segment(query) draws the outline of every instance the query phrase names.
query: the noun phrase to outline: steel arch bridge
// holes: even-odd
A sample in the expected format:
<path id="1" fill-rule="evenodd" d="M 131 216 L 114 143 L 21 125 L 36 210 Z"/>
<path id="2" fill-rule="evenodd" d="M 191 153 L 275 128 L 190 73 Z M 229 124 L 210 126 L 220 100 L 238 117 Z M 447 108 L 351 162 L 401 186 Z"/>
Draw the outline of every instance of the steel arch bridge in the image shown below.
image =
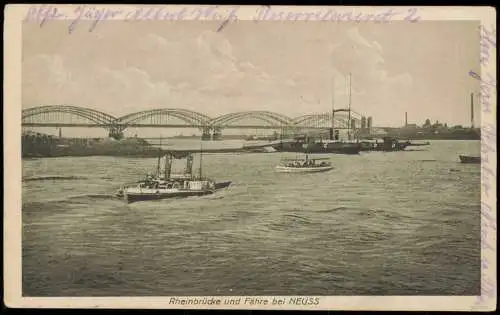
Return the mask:
<path id="1" fill-rule="evenodd" d="M 254 129 L 327 129 L 331 127 L 331 112 L 327 113 L 309 114 L 291 118 L 285 115 L 269 111 L 246 111 L 226 114 L 213 118 L 205 114 L 185 109 L 173 108 L 161 108 L 142 111 L 118 117 L 94 109 L 65 105 L 50 105 L 29 108 L 22 111 L 22 125 L 34 127 L 100 127 L 109 131 L 111 136 L 120 136 L 126 128 L 131 127 L 199 128 L 205 132 L 211 130 L 221 130 L 227 128 Z M 347 109 L 337 109 L 334 116 L 335 128 L 344 129 L 349 128 Z M 256 119 L 266 124 L 244 125 L 236 123 L 245 119 Z M 360 126 L 360 122 L 362 115 L 351 110 L 351 119 L 354 120 L 356 126 Z M 89 121 L 84 123 L 72 121 L 73 116 Z M 176 118 L 184 122 L 184 124 L 172 123 L 170 118 Z"/>
<path id="2" fill-rule="evenodd" d="M 116 124 L 120 126 L 124 129 L 127 127 L 138 127 L 156 125 L 161 125 L 172 126 L 168 121 L 173 117 L 180 119 L 190 126 L 201 128 L 208 126 L 212 118 L 204 114 L 189 110 L 176 108 L 172 109 L 155 109 L 143 111 L 126 115 L 121 117 L 116 120 Z M 150 124 L 143 124 L 139 123 L 145 119 L 150 119 Z"/>
<path id="3" fill-rule="evenodd" d="M 256 127 L 257 128 L 261 127 L 262 128 L 266 126 L 272 128 L 276 127 L 289 126 L 293 124 L 293 120 L 286 116 L 278 113 L 267 111 L 247 111 L 241 112 L 231 113 L 219 116 L 209 122 L 212 128 L 218 128 L 222 129 L 227 128 L 252 128 Z M 248 125 L 244 126 L 238 125 L 233 125 L 231 124 L 241 120 L 251 118 L 259 120 L 271 125 Z"/>
<path id="4" fill-rule="evenodd" d="M 332 113 L 330 112 L 328 113 L 308 114 L 297 117 L 293 119 L 293 125 L 297 127 L 308 128 L 322 129 L 331 127 L 332 123 Z M 334 118 L 334 124 L 335 128 L 342 129 L 347 129 L 350 127 L 349 120 L 349 118 L 354 121 L 354 126 L 350 126 L 356 128 L 361 127 L 362 115 L 356 112 L 351 110 L 350 118 L 348 114 L 349 109 L 339 109 L 335 111 Z"/>
<path id="5" fill-rule="evenodd" d="M 82 118 L 86 119 L 92 122 L 91 124 L 81 124 L 87 127 L 91 127 L 93 124 L 98 127 L 110 127 L 114 125 L 116 118 L 106 113 L 94 109 L 65 105 L 49 105 L 47 106 L 42 106 L 26 109 L 22 111 L 22 124 L 26 126 L 39 124 L 40 120 L 45 121 L 46 124 L 51 124 L 46 121 L 62 120 L 62 115 L 67 114 L 73 115 Z M 66 121 L 69 125 L 74 126 L 75 124 L 70 121 Z M 57 123 L 58 127 L 62 123 Z"/>

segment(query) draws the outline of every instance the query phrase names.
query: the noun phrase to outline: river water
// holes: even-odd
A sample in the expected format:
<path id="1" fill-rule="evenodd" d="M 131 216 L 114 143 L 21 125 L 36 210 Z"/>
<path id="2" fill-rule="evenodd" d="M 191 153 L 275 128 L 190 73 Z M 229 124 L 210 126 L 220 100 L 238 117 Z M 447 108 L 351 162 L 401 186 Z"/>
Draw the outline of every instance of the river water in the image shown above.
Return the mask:
<path id="1" fill-rule="evenodd" d="M 136 180 L 155 168 L 156 160 L 106 157 L 48 158 L 23 161 L 23 251 L 22 264 L 23 296 L 157 296 L 180 295 L 478 295 L 480 288 L 480 166 L 459 164 L 458 153 L 479 153 L 480 141 L 432 141 L 430 146 L 411 152 L 370 152 L 355 156 L 332 155 L 331 160 L 335 167 L 331 172 L 314 174 L 277 174 L 273 169 L 284 154 L 206 154 L 203 158 L 203 173 L 219 180 L 232 180 L 233 184 L 228 190 L 206 197 L 127 204 L 111 196 L 122 183 Z"/>

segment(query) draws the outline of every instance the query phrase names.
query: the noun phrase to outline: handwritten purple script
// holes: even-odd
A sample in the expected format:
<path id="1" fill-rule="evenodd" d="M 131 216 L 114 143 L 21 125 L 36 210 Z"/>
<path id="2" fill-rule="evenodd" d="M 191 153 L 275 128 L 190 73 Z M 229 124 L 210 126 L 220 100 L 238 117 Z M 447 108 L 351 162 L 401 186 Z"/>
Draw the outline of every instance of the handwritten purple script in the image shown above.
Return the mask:
<path id="1" fill-rule="evenodd" d="M 482 250 L 481 269 L 481 294 L 477 298 L 475 306 L 482 305 L 486 299 L 495 299 L 497 290 L 495 278 L 487 275 L 488 271 L 492 268 L 494 263 L 487 258 L 487 254 L 493 254 L 496 258 L 496 240 L 497 230 L 496 221 L 494 217 L 496 213 L 496 196 L 496 192 L 491 188 L 496 179 L 496 166 L 491 158 L 492 155 L 496 153 L 496 120 L 495 123 L 484 122 L 481 126 L 481 160 L 482 192 L 485 198 L 481 203 L 481 246 Z M 484 74 L 480 75 L 473 71 L 469 71 L 469 75 L 480 82 L 480 96 L 482 112 L 492 114 L 492 99 L 496 92 L 496 79 L 492 73 L 486 70 L 490 67 L 490 57 L 496 53 L 496 30 L 494 26 L 488 28 L 481 24 L 480 31 L 480 61 Z M 491 198 L 495 200 L 493 204 L 490 203 Z"/>
<path id="2" fill-rule="evenodd" d="M 101 8 L 84 5 L 79 5 L 72 9 L 62 9 L 54 5 L 31 5 L 23 21 L 27 22 L 36 22 L 42 28 L 47 22 L 57 20 L 65 20 L 71 22 L 67 31 L 71 34 L 82 20 L 92 21 L 87 31 L 91 32 L 103 21 L 114 19 L 129 22 L 153 20 L 157 21 L 194 20 L 211 20 L 222 21 L 216 32 L 222 31 L 229 23 L 238 21 L 238 13 L 240 6 L 221 7 L 217 6 L 201 6 L 193 8 L 184 8 L 152 6 L 143 6 L 131 9 L 111 8 Z M 412 23 L 417 22 L 421 19 L 417 8 L 397 10 L 389 8 L 374 12 L 365 12 L 358 10 L 343 10 L 323 9 L 299 12 L 295 11 L 287 11 L 282 8 L 275 9 L 268 6 L 263 6 L 258 8 L 250 19 L 255 22 L 262 21 L 315 21 L 348 22 L 358 23 L 372 21 L 376 23 L 387 23 L 397 19 Z"/>

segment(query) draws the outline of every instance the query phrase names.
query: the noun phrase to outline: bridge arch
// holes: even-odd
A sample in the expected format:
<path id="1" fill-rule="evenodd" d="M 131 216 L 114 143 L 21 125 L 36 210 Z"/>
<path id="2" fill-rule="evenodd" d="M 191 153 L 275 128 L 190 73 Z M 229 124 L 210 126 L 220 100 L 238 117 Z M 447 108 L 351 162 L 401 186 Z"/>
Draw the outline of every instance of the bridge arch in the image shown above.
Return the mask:
<path id="1" fill-rule="evenodd" d="M 22 123 L 29 123 L 30 118 L 33 117 L 45 114 L 51 114 L 55 113 L 70 114 L 78 117 L 87 119 L 98 125 L 104 125 L 102 127 L 111 126 L 115 123 L 116 118 L 106 113 L 93 109 L 74 106 L 66 105 L 49 105 L 45 106 L 41 106 L 29 108 L 22 111 Z"/>
<path id="2" fill-rule="evenodd" d="M 327 113 L 309 114 L 303 115 L 293 118 L 293 124 L 297 127 L 311 127 L 328 128 L 331 126 L 332 112 L 325 112 Z M 336 111 L 334 116 L 335 126 L 338 128 L 348 128 L 349 124 L 348 120 L 349 120 L 348 110 L 340 109 Z M 361 119 L 361 115 L 351 110 L 351 119 L 355 120 L 357 126 L 360 126 Z"/>
<path id="3" fill-rule="evenodd" d="M 231 123 L 247 118 L 252 118 L 260 120 L 271 124 L 277 126 L 284 126 L 292 124 L 292 119 L 284 115 L 268 111 L 247 111 L 241 112 L 231 113 L 219 116 L 211 121 L 211 126 L 216 127 L 223 127 Z"/>
<path id="4" fill-rule="evenodd" d="M 308 114 L 299 116 L 292 119 L 294 125 L 299 126 L 305 126 L 309 123 L 313 122 L 314 121 L 322 121 L 320 122 L 326 121 L 330 121 L 331 119 L 331 114 L 327 113 L 322 113 L 320 114 Z"/>
<path id="5" fill-rule="evenodd" d="M 153 109 L 134 113 L 123 116 L 117 119 L 117 123 L 121 125 L 124 129 L 128 125 L 129 125 L 144 119 L 149 118 L 157 117 L 161 119 L 162 116 L 173 117 L 177 118 L 185 122 L 199 127 L 203 127 L 209 125 L 212 119 L 208 116 L 204 114 L 190 110 L 174 108 L 170 109 L 169 108 L 163 109 Z"/>

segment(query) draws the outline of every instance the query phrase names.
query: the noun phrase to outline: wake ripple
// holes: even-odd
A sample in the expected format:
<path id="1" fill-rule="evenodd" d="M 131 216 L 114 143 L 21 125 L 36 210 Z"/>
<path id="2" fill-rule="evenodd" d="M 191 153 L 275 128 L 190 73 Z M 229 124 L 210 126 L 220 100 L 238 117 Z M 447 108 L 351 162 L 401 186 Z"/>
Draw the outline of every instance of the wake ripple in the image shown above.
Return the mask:
<path id="1" fill-rule="evenodd" d="M 24 182 L 36 181 L 55 180 L 77 180 L 88 179 L 87 177 L 73 176 L 68 176 L 50 175 L 45 175 L 47 176 L 26 177 L 21 180 Z"/>
<path id="2" fill-rule="evenodd" d="M 115 199 L 119 198 L 112 194 L 81 194 L 83 195 L 79 195 L 69 196 L 68 199 L 109 199 Z"/>

